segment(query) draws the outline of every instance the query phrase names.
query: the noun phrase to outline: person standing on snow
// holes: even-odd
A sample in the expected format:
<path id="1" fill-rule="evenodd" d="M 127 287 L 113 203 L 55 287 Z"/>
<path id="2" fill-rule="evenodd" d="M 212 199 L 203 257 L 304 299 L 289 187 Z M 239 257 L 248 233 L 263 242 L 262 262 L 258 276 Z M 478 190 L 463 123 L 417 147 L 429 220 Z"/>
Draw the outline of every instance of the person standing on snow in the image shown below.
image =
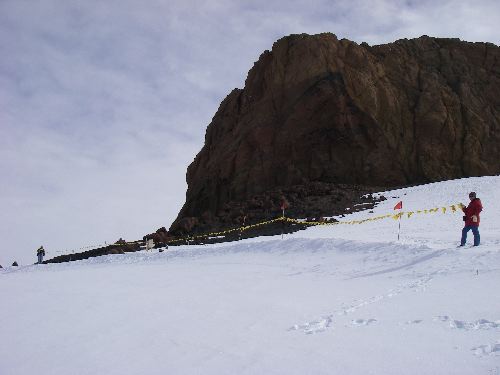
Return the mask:
<path id="1" fill-rule="evenodd" d="M 45 251 L 42 245 L 37 251 L 38 263 L 38 264 L 42 264 L 43 260 L 43 258 L 45 255 Z"/>
<path id="2" fill-rule="evenodd" d="M 466 208 L 463 204 L 462 209 L 465 215 L 463 218 L 465 222 L 465 225 L 462 231 L 461 243 L 460 246 L 464 246 L 466 242 L 468 230 L 472 230 L 474 237 L 474 246 L 478 246 L 480 243 L 479 225 L 480 221 L 480 213 L 483 207 L 479 198 L 477 198 L 475 192 L 471 192 L 469 195 L 470 203 Z"/>

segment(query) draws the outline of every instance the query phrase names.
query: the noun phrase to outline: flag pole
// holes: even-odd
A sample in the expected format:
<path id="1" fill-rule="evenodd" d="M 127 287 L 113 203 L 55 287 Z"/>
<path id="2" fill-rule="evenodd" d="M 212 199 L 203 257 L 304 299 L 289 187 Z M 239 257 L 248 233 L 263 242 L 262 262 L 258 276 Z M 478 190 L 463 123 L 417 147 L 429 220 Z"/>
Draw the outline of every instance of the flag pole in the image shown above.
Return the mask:
<path id="1" fill-rule="evenodd" d="M 400 238 L 401 222 L 401 220 L 403 213 L 404 212 L 400 211 L 398 214 L 398 235 L 397 239 L 399 242 Z M 394 208 L 394 210 L 398 210 L 402 210 L 403 206 L 403 202 L 401 201 L 399 202 L 398 202 Z"/>
<path id="2" fill-rule="evenodd" d="M 402 215 L 400 212 L 399 216 L 400 214 L 399 218 L 398 233 L 398 242 L 400 239 L 400 235 L 401 223 L 401 219 Z"/>
<path id="3" fill-rule="evenodd" d="M 283 239 L 284 235 L 284 222 L 285 212 L 285 208 L 283 204 L 282 206 L 282 215 L 283 221 L 282 219 L 282 224 L 281 239 Z"/>
<path id="4" fill-rule="evenodd" d="M 243 239 L 242 238 L 242 233 L 243 229 L 245 226 L 246 219 L 246 215 L 244 215 L 243 218 L 243 223 L 241 227 L 240 226 L 239 236 L 239 240 Z"/>
<path id="5" fill-rule="evenodd" d="M 281 217 L 282 227 L 281 238 L 283 239 L 284 234 L 285 220 L 285 211 L 289 206 L 289 204 L 283 194 L 280 199 L 281 200 L 280 207 L 282 211 L 282 219 Z"/>

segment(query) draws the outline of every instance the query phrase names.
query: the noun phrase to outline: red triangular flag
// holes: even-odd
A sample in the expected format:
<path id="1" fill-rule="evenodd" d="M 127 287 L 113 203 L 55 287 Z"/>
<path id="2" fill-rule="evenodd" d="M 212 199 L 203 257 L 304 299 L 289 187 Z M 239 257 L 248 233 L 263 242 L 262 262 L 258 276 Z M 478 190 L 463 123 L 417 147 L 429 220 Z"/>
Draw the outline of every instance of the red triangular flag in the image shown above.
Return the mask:
<path id="1" fill-rule="evenodd" d="M 395 207 L 394 205 L 394 210 L 402 209 L 403 203 L 402 201 L 398 202 L 396 205 Z"/>

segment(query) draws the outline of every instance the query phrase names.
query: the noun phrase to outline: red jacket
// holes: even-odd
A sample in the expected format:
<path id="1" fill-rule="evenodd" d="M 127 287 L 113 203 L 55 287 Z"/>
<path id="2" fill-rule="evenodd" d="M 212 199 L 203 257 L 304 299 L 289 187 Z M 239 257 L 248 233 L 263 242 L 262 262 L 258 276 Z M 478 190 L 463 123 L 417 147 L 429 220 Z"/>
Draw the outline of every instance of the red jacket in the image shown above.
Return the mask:
<path id="1" fill-rule="evenodd" d="M 479 198 L 476 198 L 471 201 L 467 207 L 462 209 L 466 217 L 465 224 L 465 226 L 479 226 L 480 220 L 480 213 L 482 210 L 482 206 L 481 202 Z"/>

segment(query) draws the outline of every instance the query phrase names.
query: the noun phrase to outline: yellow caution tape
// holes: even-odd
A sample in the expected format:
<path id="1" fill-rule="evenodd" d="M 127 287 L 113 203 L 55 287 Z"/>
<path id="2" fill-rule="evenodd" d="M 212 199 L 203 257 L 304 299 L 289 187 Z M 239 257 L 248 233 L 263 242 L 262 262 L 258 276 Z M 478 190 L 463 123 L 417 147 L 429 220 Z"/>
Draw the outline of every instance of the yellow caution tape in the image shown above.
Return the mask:
<path id="1" fill-rule="evenodd" d="M 185 237 L 167 241 L 166 244 L 172 244 L 180 242 L 187 242 L 212 237 L 223 236 L 230 233 L 237 232 L 243 232 L 258 227 L 281 221 L 296 224 L 309 226 L 330 225 L 354 225 L 391 218 L 395 220 L 399 220 L 404 216 L 409 219 L 415 214 L 419 215 L 426 214 L 436 213 L 440 211 L 444 214 L 450 211 L 453 213 L 459 212 L 459 209 L 465 208 L 463 204 L 459 203 L 446 207 L 440 207 L 429 209 L 410 211 L 404 211 L 394 214 L 389 214 L 372 217 L 360 220 L 344 221 L 324 221 L 314 222 L 306 221 L 285 217 L 284 216 L 250 225 L 228 229 L 217 232 L 213 232 Z M 88 246 L 78 249 L 79 250 L 94 248 L 142 243 L 144 241 L 135 241 L 132 242 Z"/>
<path id="2" fill-rule="evenodd" d="M 440 207 L 436 208 L 413 211 L 403 211 L 396 214 L 390 214 L 367 218 L 361 220 L 343 221 L 327 222 L 329 221 L 313 222 L 302 221 L 290 218 L 283 218 L 283 220 L 290 222 L 313 226 L 324 225 L 332 225 L 347 224 L 345 225 L 363 224 L 367 222 L 380 220 L 384 219 L 391 218 L 398 220 L 405 216 L 410 219 L 414 214 L 426 214 L 437 213 L 440 209 L 442 213 L 448 212 L 449 207 L 452 213 L 457 212 L 457 207 L 462 207 L 462 204 L 457 204 L 446 207 Z"/>

